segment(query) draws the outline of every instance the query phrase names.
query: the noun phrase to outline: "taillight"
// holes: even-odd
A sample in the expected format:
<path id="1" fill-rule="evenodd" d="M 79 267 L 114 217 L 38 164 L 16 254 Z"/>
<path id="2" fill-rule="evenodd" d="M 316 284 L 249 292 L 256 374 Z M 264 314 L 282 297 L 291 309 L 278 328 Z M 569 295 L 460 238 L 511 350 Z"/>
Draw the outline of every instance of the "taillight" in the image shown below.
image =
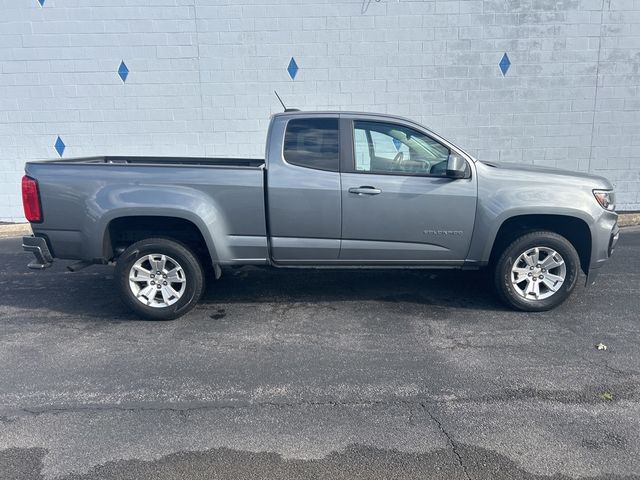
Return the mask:
<path id="1" fill-rule="evenodd" d="M 39 192 L 37 180 L 25 175 L 22 179 L 22 195 L 24 211 L 27 221 L 34 223 L 38 223 L 42 222 L 42 215 Z"/>

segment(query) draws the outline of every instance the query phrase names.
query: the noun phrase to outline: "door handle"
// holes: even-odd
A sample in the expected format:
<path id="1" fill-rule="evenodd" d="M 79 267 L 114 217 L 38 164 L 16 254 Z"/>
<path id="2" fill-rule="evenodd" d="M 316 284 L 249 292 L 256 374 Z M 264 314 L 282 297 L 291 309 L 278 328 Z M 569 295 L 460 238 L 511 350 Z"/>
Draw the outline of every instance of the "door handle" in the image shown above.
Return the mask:
<path id="1" fill-rule="evenodd" d="M 381 193 L 382 193 L 382 191 L 372 186 L 362 186 L 360 187 L 352 187 L 348 189 L 348 192 L 351 193 L 359 195 L 377 195 Z"/>

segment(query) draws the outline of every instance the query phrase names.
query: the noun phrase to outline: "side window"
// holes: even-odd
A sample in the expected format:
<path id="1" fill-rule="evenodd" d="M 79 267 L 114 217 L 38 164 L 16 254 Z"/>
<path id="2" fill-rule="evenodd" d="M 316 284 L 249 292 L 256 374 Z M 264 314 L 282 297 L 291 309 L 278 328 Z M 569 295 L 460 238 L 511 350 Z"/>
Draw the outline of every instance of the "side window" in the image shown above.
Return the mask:
<path id="1" fill-rule="evenodd" d="M 402 152 L 405 159 L 410 158 L 410 151 L 406 144 L 403 143 L 391 136 L 374 130 L 370 132 L 376 158 L 377 157 L 384 158 L 391 160 L 395 158 L 398 152 Z"/>
<path id="2" fill-rule="evenodd" d="M 445 176 L 447 163 L 450 153 L 449 149 L 435 140 L 413 129 L 399 125 L 377 122 L 354 121 L 354 138 L 355 170 L 359 172 L 425 175 Z"/>
<path id="3" fill-rule="evenodd" d="M 293 119 L 288 122 L 284 140 L 284 159 L 291 164 L 309 168 L 339 172 L 339 124 L 337 118 L 316 118 L 314 119 Z"/>

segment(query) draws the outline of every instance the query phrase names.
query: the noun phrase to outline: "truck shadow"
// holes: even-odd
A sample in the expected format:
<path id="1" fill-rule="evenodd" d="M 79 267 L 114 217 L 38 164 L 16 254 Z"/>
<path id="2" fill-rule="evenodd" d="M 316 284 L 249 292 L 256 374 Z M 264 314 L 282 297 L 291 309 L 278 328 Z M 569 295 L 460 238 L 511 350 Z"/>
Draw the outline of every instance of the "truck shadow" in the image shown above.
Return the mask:
<path id="1" fill-rule="evenodd" d="M 252 267 L 225 270 L 221 280 L 208 279 L 207 289 L 197 310 L 211 310 L 212 316 L 216 317 L 216 309 L 227 304 L 279 304 L 283 306 L 303 302 L 378 302 L 382 305 L 405 304 L 421 305 L 445 309 L 450 308 L 501 311 L 508 310 L 498 300 L 493 292 L 490 276 L 483 272 L 468 272 L 441 270 L 388 269 L 384 270 L 314 270 L 292 269 L 284 270 Z M 0 260 L 4 266 L 0 274 L 0 284 L 4 292 L 0 297 L 0 313 L 3 318 L 24 318 L 26 309 L 31 318 L 46 317 L 50 322 L 63 315 L 105 320 L 133 320 L 138 319 L 119 300 L 113 280 L 113 268 L 106 266 L 94 266 L 76 273 L 66 272 L 66 261 L 55 262 L 53 267 L 44 271 L 32 271 L 25 268 L 31 256 L 20 251 L 20 246 L 17 240 L 8 250 L 0 251 Z"/>
<path id="2" fill-rule="evenodd" d="M 365 302 L 408 303 L 456 308 L 505 310 L 493 292 L 490 275 L 485 272 L 466 272 L 441 270 L 391 269 L 325 270 L 321 269 L 309 270 L 290 269 L 286 270 L 243 267 L 238 269 L 226 271 L 218 282 L 211 279 L 201 302 L 206 304 L 243 303 L 342 302 Z"/>
<path id="3" fill-rule="evenodd" d="M 409 305 L 427 306 L 434 309 L 466 309 L 502 311 L 506 310 L 493 293 L 489 277 L 480 272 L 381 271 L 374 270 L 362 271 L 295 270 L 288 271 L 242 269 L 235 272 L 228 272 L 218 281 L 211 279 L 197 309 L 210 311 L 212 319 L 221 319 L 220 307 L 233 304 L 266 304 L 284 307 L 294 304 L 335 303 L 338 309 L 340 302 L 367 302 L 380 304 L 381 308 L 392 308 Z M 5 320 L 9 317 L 24 318 L 26 310 L 30 318 L 46 317 L 48 322 L 60 317 L 77 316 L 87 319 L 125 321 L 138 319 L 120 301 L 115 290 L 111 267 L 94 267 L 78 273 L 65 272 L 60 264 L 47 271 L 18 273 L 0 279 L 7 290 L 0 298 L 0 310 Z"/>

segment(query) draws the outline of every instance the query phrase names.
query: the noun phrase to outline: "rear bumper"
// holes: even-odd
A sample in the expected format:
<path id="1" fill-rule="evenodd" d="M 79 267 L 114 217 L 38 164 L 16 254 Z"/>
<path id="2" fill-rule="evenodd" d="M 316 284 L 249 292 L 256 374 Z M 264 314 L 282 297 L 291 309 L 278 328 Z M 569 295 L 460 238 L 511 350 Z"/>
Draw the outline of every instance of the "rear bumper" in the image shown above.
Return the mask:
<path id="1" fill-rule="evenodd" d="M 33 253 L 36 258 L 28 264 L 28 268 L 35 269 L 42 269 L 50 267 L 52 265 L 53 259 L 45 238 L 33 236 L 24 236 L 22 243 L 23 249 L 28 252 Z"/>

